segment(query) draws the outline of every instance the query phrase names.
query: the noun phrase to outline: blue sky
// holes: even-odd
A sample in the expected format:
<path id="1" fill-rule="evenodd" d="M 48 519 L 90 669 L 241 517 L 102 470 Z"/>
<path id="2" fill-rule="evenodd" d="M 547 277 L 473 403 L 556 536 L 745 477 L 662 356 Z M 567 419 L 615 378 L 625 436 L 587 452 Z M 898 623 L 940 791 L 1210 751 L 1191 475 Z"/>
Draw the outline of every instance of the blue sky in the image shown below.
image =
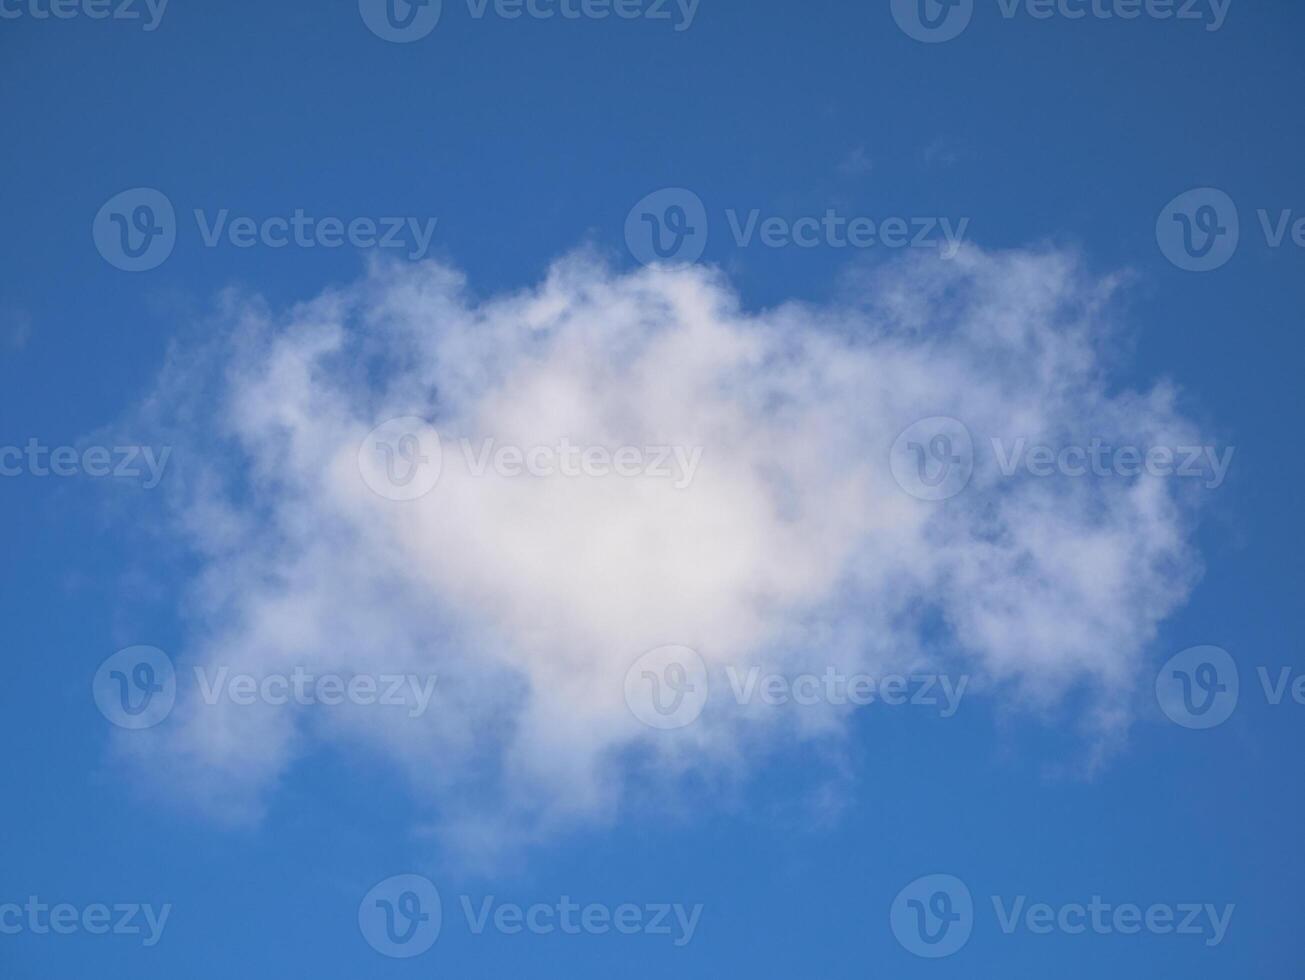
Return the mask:
<path id="1" fill-rule="evenodd" d="M 0 930 L 0 977 L 30 980 L 96 975 L 534 976 L 937 975 L 1293 975 L 1303 869 L 1297 751 L 1305 708 L 1291 696 L 1300 656 L 1299 369 L 1304 252 L 1289 229 L 1305 212 L 1300 4 L 1233 0 L 1216 31 L 1213 19 L 1068 17 L 979 0 L 958 36 L 931 44 L 908 37 L 882 2 L 700 2 L 691 18 L 508 18 L 448 0 L 428 37 L 391 44 L 370 31 L 356 3 L 168 3 L 159 19 L 39 18 L 45 3 L 0 1 L 0 256 L 0 447 L 171 446 L 160 480 L 40 476 L 23 455 L 0 483 L 5 529 L 0 596 L 8 650 L 0 776 L 8 802 L 0 835 Z M 1048 429 L 1088 436 L 1164 432 L 1235 454 L 1220 486 L 1160 477 L 1175 513 L 1121 522 L 1107 555 L 1053 532 L 1028 546 L 1064 571 L 1003 590 L 879 544 L 847 550 L 846 575 L 779 623 L 728 607 L 701 619 L 700 635 L 771 653 L 816 621 L 837 656 L 807 642 L 788 672 L 859 662 L 878 677 L 891 668 L 852 651 L 884 645 L 874 605 L 916 577 L 939 588 L 906 596 L 912 657 L 891 669 L 974 679 L 954 716 L 916 705 L 869 705 L 812 735 L 759 709 L 741 729 L 710 711 L 671 739 L 618 726 L 556 666 L 521 668 L 510 630 L 532 628 L 564 647 L 576 638 L 547 611 L 590 611 L 579 557 L 534 581 L 485 560 L 422 553 L 393 578 L 453 609 L 419 624 L 370 567 L 382 553 L 349 508 L 308 507 L 301 456 L 345 404 L 367 390 L 375 424 L 402 413 L 374 375 L 436 384 L 447 418 L 531 417 L 531 388 L 503 407 L 444 365 L 428 374 L 388 362 L 384 343 L 421 345 L 439 323 L 485 378 L 525 357 L 523 344 L 481 350 L 476 329 L 525 316 L 503 297 L 539 287 L 556 261 L 582 248 L 591 262 L 555 291 L 595 321 L 694 292 L 693 271 L 645 281 L 626 223 L 641 198 L 668 187 L 692 192 L 710 229 L 698 264 L 738 306 L 711 336 L 728 345 L 764 325 L 795 346 L 822 330 L 843 336 L 806 389 L 764 372 L 747 391 L 784 390 L 804 411 L 757 421 L 745 446 L 714 447 L 737 462 L 772 437 L 800 501 L 838 501 L 797 537 L 724 536 L 756 569 L 711 579 L 732 599 L 756 587 L 806 599 L 842 538 L 875 533 L 830 488 L 878 487 L 891 437 L 916 418 L 965 414 L 979 449 L 1024 433 L 992 422 L 1015 393 L 1056 404 Z M 245 628 L 264 582 L 327 557 L 334 577 L 286 597 L 345 609 L 330 627 L 405 650 L 389 659 L 326 658 L 339 672 L 431 669 L 468 708 L 450 726 L 548 722 L 506 762 L 454 751 L 458 730 L 420 737 L 364 711 L 337 729 L 297 728 L 292 752 L 267 714 L 232 716 L 242 752 L 223 756 L 193 697 L 148 733 L 123 732 L 97 709 L 92 683 L 106 657 L 139 644 L 166 650 L 186 683 L 195 664 L 257 665 L 270 634 Z M 939 249 L 742 244 L 731 230 L 756 219 L 897 218 L 939 241 L 945 217 L 981 255 L 933 273 Z M 702 907 L 692 935 L 474 931 L 468 903 L 633 906 Z M 1027 905 L 1235 906 L 1225 934 L 1002 929 L 1001 914 L 1023 896 Z M 222 211 L 227 217 L 404 218 L 399 250 L 204 241 Z M 133 188 L 154 188 L 175 208 L 175 248 L 155 269 L 127 273 L 97 248 L 93 227 L 107 201 Z M 1153 693 L 1169 658 L 1201 645 L 1226 650 L 1241 681 L 1235 709 L 1209 730 L 1173 722 Z M 387 957 L 358 915 L 373 885 L 411 873 L 436 884 L 444 906 L 439 939 L 419 957 Z M 968 942 L 941 960 L 895 934 L 890 909 L 908 884 L 936 873 L 964 882 L 975 907 Z M 837 367 L 871 378 L 888 356 L 919 393 L 865 400 L 919 409 L 851 465 L 801 464 L 803 444 L 853 453 L 865 429 L 850 427 Z M 371 315 L 413 318 L 350 369 L 351 347 L 305 383 L 312 396 L 287 404 L 304 331 L 334 310 L 291 311 L 332 289 L 351 331 Z M 170 905 L 158 943 L 136 934 L 42 934 L 4 905 Z M 938 534 L 977 519 L 993 460 L 951 501 L 885 497 L 886 512 L 922 530 L 895 543 L 949 554 Z M 1240 240 L 1216 270 L 1176 267 L 1170 202 L 1203 187 L 1186 211 L 1198 229 L 1239 218 Z M 1122 504 L 1118 481 L 1060 475 L 1027 499 L 1079 519 Z M 504 663 L 561 699 L 558 716 L 521 709 L 511 680 L 411 653 L 440 644 Z M 929 296 L 922 323 L 878 347 L 858 335 L 894 293 Z M 1044 288 L 1064 304 L 1026 351 L 995 333 L 955 342 L 952 328 L 1043 315 Z M 1095 349 L 1022 384 L 1016 369 L 1083 320 Z M 414 538 L 465 542 L 521 516 L 529 538 L 542 510 L 503 504 L 464 538 L 433 518 Z M 287 449 L 261 420 L 308 406 L 326 419 Z M 676 410 L 605 389 L 590 410 L 621 404 L 653 429 Z M 1086 597 L 1097 558 L 1120 597 L 1088 616 Z M 413 254 L 464 274 L 466 291 L 423 280 Z M 979 633 L 998 594 L 1018 611 L 996 637 Z M 700 623 L 688 586 L 665 611 L 672 623 Z M 592 776 L 584 750 L 599 733 L 616 761 Z M 710 520 L 750 510 L 725 495 L 701 505 Z M 243 516 L 242 534 L 218 532 L 217 499 Z M 251 341 L 230 326 L 262 310 L 271 325 Z M 1260 682 L 1287 668 L 1288 686 L 1275 705 Z M 581 370 L 559 355 L 542 363 L 564 381 Z M 195 486 L 213 471 L 231 483 L 219 497 Z M 1198 685 L 1206 654 L 1178 664 Z M 1082 315 L 1109 280 L 1107 311 Z M 457 451 L 444 430 L 445 490 Z M 1128 400 L 1159 385 L 1174 401 Z"/>

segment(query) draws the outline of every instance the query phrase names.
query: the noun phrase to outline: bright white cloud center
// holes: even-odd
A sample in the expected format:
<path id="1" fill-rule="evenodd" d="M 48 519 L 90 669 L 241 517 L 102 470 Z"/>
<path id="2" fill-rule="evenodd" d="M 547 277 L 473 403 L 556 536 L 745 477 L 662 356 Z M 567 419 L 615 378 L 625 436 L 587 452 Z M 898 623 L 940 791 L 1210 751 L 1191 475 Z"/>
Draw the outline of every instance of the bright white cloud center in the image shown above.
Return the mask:
<path id="1" fill-rule="evenodd" d="M 1016 444 L 1178 446 L 1200 441 L 1174 408 L 1170 389 L 1118 392 L 1099 353 L 1108 342 L 1111 282 L 1094 281 L 1060 252 L 985 254 L 966 248 L 953 260 L 911 259 L 868 277 L 841 302 L 746 313 L 721 277 L 699 269 L 616 272 L 584 256 L 561 261 L 538 289 L 477 301 L 455 273 L 433 264 L 378 267 L 361 283 L 278 315 L 255 303 L 230 305 L 231 333 L 206 353 L 179 361 L 164 389 L 167 399 L 201 391 L 211 400 L 172 441 L 193 463 L 178 505 L 182 526 L 204 561 L 193 644 L 178 659 L 260 676 L 297 669 L 438 676 L 435 698 L 421 716 L 369 706 L 210 705 L 183 690 L 176 718 L 150 735 L 149 754 L 174 760 L 169 777 L 227 810 L 254 815 L 282 773 L 319 742 L 347 745 L 401 767 L 447 827 L 474 826 L 488 815 L 522 833 L 615 811 L 632 754 L 666 774 L 702 766 L 743 770 L 768 741 L 839 731 L 847 706 L 782 711 L 729 698 L 726 669 L 864 673 L 952 668 L 1046 705 L 1075 685 L 1089 690 L 1101 728 L 1125 715 L 1137 669 L 1158 622 L 1184 599 L 1191 582 L 1189 486 L 1153 475 L 1006 475 L 991 448 Z M 662 732 L 641 723 L 626 703 L 627 670 L 647 650 L 668 645 L 691 647 L 705 664 L 713 694 L 694 724 Z M 904 429 L 937 416 L 960 421 L 973 441 L 972 475 L 961 491 L 933 501 L 903 485 L 889 458 Z M 438 433 L 438 480 L 411 493 L 377 493 L 376 481 L 413 479 L 412 465 L 431 466 L 432 433 Z M 416 417 L 430 424 L 378 452 L 367 435 L 387 420 Z M 925 436 L 910 449 L 926 472 L 959 446 Z"/>

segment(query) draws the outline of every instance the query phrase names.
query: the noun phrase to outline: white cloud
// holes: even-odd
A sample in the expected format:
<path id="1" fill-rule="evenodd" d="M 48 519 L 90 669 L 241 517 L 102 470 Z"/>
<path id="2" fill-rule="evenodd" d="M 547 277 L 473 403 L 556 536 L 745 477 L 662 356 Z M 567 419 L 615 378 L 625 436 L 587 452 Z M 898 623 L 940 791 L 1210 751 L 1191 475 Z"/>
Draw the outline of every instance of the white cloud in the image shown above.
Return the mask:
<path id="1" fill-rule="evenodd" d="M 951 667 L 1045 709 L 1073 687 L 1089 691 L 1091 722 L 1104 737 L 1126 722 L 1134 679 L 1157 623 L 1183 601 L 1193 577 L 1189 503 L 1173 479 L 1006 479 L 981 450 L 988 438 L 1178 444 L 1196 438 L 1167 387 L 1119 393 L 1107 373 L 1112 281 L 1091 280 L 1071 257 L 1054 251 L 991 254 L 967 247 L 953 261 L 914 257 L 869 275 L 837 303 L 745 312 L 721 276 L 701 269 L 616 272 L 586 254 L 561 260 L 539 288 L 477 301 L 457 274 L 436 264 L 376 266 L 362 282 L 283 313 L 228 297 L 221 339 L 175 360 L 152 409 L 176 418 L 177 523 L 202 560 L 192 644 L 178 658 L 259 674 L 306 666 L 313 670 L 436 673 L 440 683 L 432 709 L 419 718 L 374 707 L 322 710 L 206 705 L 185 694 L 171 722 L 131 741 L 167 783 L 221 815 L 255 818 L 282 774 L 319 743 L 340 745 L 403 769 L 444 830 L 486 847 L 617 812 L 631 765 L 666 776 L 700 769 L 743 773 L 781 737 L 838 737 L 845 709 L 781 711 L 713 696 L 699 722 L 672 733 L 644 728 L 623 701 L 625 670 L 649 648 L 682 643 L 701 653 L 721 693 L 725 666 L 874 672 Z M 455 440 L 504 444 L 703 447 L 699 469 L 687 489 L 655 477 L 516 478 L 469 473 Z M 889 447 L 908 424 L 932 415 L 963 419 L 981 449 L 971 486 L 948 502 L 929 503 L 903 493 L 888 468 Z M 434 491 L 414 502 L 392 502 L 372 492 L 358 473 L 358 446 L 372 427 L 398 415 L 429 418 L 444 441 L 444 471 Z"/>

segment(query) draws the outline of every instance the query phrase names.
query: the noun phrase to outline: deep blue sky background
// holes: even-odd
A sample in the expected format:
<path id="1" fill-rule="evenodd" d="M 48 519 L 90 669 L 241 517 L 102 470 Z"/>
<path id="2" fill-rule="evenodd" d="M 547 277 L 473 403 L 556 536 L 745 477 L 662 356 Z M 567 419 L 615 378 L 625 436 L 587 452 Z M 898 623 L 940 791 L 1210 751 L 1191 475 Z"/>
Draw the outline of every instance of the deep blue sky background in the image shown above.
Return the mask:
<path id="1" fill-rule="evenodd" d="M 1221 32 L 1182 22 L 1003 19 L 983 0 L 968 31 L 949 44 L 919 45 L 898 31 L 885 0 L 703 0 L 693 29 L 676 34 L 667 23 L 474 20 L 452 0 L 433 35 L 411 46 L 384 44 L 365 29 L 353 2 L 173 0 L 158 32 L 117 21 L 0 21 L 0 445 L 71 443 L 127 412 L 150 388 L 167 346 L 226 285 L 246 285 L 283 304 L 357 276 L 363 259 L 349 250 L 202 249 L 188 211 L 439 216 L 436 246 L 482 293 L 533 283 L 557 255 L 585 241 L 623 257 L 624 216 L 643 194 L 671 184 L 695 189 L 710 210 L 969 216 L 971 239 L 996 248 L 1049 241 L 1079 247 L 1095 271 L 1132 270 L 1127 307 L 1136 349 L 1124 353 L 1123 382 L 1176 379 L 1192 412 L 1238 451 L 1230 482 L 1213 497 L 1200 539 L 1207 570 L 1188 607 L 1164 626 L 1153 661 L 1205 642 L 1226 647 L 1242 664 L 1243 706 L 1225 726 L 1202 734 L 1144 715 L 1125 750 L 1091 781 L 1047 775 L 1084 751 L 1063 725 L 1001 718 L 977 698 L 949 721 L 914 712 L 863 712 L 857 720 L 849 804 L 836 823 L 817 821 L 802 801 L 820 781 L 800 755 L 777 759 L 742 797 L 680 823 L 641 818 L 544 847 L 497 880 L 455 876 L 410 831 L 419 814 L 392 776 L 325 753 L 297 769 L 257 832 L 226 831 L 144 803 L 106 762 L 107 727 L 89 696 L 89 678 L 108 653 L 134 643 L 179 644 L 174 587 L 148 536 L 113 518 L 112 498 L 142 491 L 69 480 L 0 478 L 0 616 L 6 681 L 0 703 L 0 901 L 173 902 L 164 943 L 149 951 L 130 938 L 0 936 L 0 978 L 232 976 L 773 976 L 1294 976 L 1301 957 L 1299 910 L 1305 875 L 1299 754 L 1305 706 L 1266 707 L 1252 678 L 1255 665 L 1301 667 L 1301 370 L 1305 251 L 1266 248 L 1254 210 L 1305 212 L 1304 10 L 1296 0 L 1236 0 Z M 412 963 L 382 960 L 358 936 L 357 900 L 380 877 L 429 870 L 447 896 L 495 894 L 505 899 L 705 903 L 700 933 L 685 950 L 652 938 L 473 936 L 451 918 L 436 949 Z M 902 884 L 933 870 L 962 876 L 977 896 L 1029 894 L 1030 900 L 1237 903 L 1229 939 L 1212 951 L 1192 937 L 1002 936 L 983 897 L 974 939 L 955 959 L 930 964 L 901 950 L 888 930 L 887 907 Z M 92 246 L 90 222 L 111 194 L 144 184 L 164 190 L 184 217 L 178 249 L 160 269 L 133 277 L 107 265 Z M 1206 184 L 1227 190 L 1241 208 L 1243 244 L 1227 267 L 1201 276 L 1171 267 L 1154 241 L 1155 216 L 1175 194 Z M 848 251 L 737 249 L 717 226 L 705 258 L 727 267 L 748 305 L 831 295 L 850 258 Z M 839 167 L 861 147 L 870 173 Z M 163 505 L 144 494 L 133 514 Z"/>

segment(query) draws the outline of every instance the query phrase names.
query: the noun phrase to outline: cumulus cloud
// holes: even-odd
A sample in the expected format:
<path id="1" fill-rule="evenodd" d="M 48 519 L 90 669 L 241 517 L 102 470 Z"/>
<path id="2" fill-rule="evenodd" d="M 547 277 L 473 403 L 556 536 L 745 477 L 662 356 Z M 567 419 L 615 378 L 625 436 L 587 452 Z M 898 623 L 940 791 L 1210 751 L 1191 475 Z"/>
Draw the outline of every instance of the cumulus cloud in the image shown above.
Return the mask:
<path id="1" fill-rule="evenodd" d="M 1174 479 L 1006 476 L 986 448 L 992 438 L 1058 445 L 1178 445 L 1199 441 L 1167 386 L 1121 391 L 1110 374 L 1115 281 L 1089 276 L 1072 256 L 1054 250 L 988 253 L 967 246 L 954 259 L 910 258 L 864 276 L 839 301 L 746 311 L 721 274 L 697 267 L 617 271 L 587 253 L 562 259 L 535 289 L 477 298 L 457 272 L 438 264 L 378 265 L 361 281 L 285 311 L 229 296 L 217 318 L 220 339 L 176 355 L 148 411 L 174 421 L 176 525 L 198 557 L 194 622 L 179 661 L 259 675 L 293 670 L 437 674 L 437 696 L 421 717 L 379 708 L 206 704 L 187 683 L 170 722 L 126 740 L 165 781 L 216 813 L 255 820 L 290 766 L 320 745 L 339 746 L 402 769 L 436 825 L 470 843 L 530 837 L 618 812 L 631 771 L 669 780 L 697 771 L 747 772 L 762 754 L 795 739 L 838 739 L 849 708 L 782 710 L 730 699 L 725 669 L 870 672 L 952 669 L 974 673 L 977 685 L 1045 710 L 1073 691 L 1087 692 L 1088 725 L 1104 738 L 1125 723 L 1138 669 L 1159 622 L 1184 600 L 1193 579 L 1192 502 Z M 474 465 L 487 440 L 500 447 L 677 447 L 702 450 L 689 482 L 658 475 L 516 475 Z M 675 731 L 655 731 L 635 717 L 624 699 L 626 671 L 646 651 L 673 643 L 698 651 L 713 691 L 698 721 Z M 942 501 L 905 491 L 888 463 L 897 436 L 919 419 L 960 419 L 974 438 L 974 472 L 966 488 Z M 397 416 L 427 419 L 444 447 L 439 483 L 417 500 L 391 500 L 368 483 L 367 433 Z"/>

